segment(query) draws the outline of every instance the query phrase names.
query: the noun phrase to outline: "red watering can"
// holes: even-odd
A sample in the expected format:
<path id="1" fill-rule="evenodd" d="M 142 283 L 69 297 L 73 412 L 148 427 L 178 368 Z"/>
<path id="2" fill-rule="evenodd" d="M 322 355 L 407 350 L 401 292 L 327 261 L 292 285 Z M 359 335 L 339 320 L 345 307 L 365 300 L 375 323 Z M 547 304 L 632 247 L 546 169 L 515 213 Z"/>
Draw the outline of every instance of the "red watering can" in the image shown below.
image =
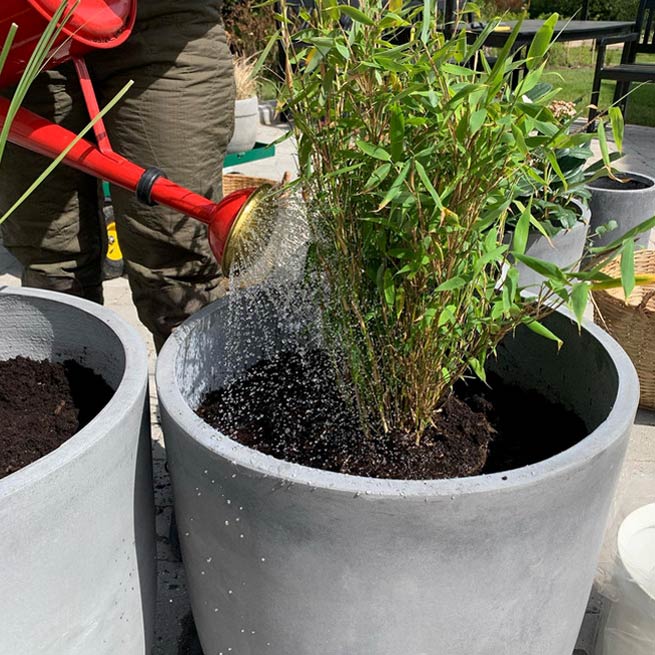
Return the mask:
<path id="1" fill-rule="evenodd" d="M 234 258 L 239 234 L 248 232 L 252 222 L 262 218 L 255 210 L 268 187 L 245 189 L 233 192 L 216 204 L 201 196 L 170 181 L 157 169 L 140 167 L 111 150 L 103 123 L 100 119 L 94 127 L 98 146 L 81 139 L 62 160 L 68 165 L 135 193 L 138 199 L 147 204 L 162 204 L 201 221 L 207 225 L 211 250 L 227 275 Z M 99 109 L 83 56 L 91 50 L 112 48 L 122 44 L 130 35 L 136 15 L 136 0 L 69 0 L 69 12 L 62 31 L 52 47 L 52 56 L 47 63 L 48 69 L 69 60 L 74 61 L 91 119 L 98 115 Z M 37 42 L 60 5 L 62 0 L 2 0 L 3 7 L 0 19 L 0 49 L 13 22 L 18 25 L 18 31 L 0 76 L 0 88 L 17 84 Z M 19 109 L 10 128 L 9 139 L 12 143 L 54 159 L 75 139 L 75 134 L 24 109 Z M 5 122 L 10 104 L 9 100 L 0 97 L 0 127 Z"/>

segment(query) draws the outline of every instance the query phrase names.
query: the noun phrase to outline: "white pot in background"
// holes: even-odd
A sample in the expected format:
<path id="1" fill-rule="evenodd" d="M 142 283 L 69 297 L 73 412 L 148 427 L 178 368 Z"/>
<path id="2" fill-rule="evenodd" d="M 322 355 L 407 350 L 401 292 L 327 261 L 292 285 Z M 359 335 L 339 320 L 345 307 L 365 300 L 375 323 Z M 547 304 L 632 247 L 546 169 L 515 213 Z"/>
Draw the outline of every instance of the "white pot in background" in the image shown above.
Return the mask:
<path id="1" fill-rule="evenodd" d="M 256 143 L 257 133 L 259 122 L 259 118 L 258 99 L 256 95 L 252 97 L 235 101 L 235 119 L 234 132 L 231 140 L 228 145 L 227 150 L 228 153 L 238 153 L 247 151 L 253 149 Z"/>
<path id="2" fill-rule="evenodd" d="M 617 569 L 615 576 L 616 598 L 609 610 L 603 637 L 602 655 L 653 655 L 655 651 L 655 503 L 643 506 L 631 513 L 622 523 L 618 532 L 617 557 Z"/>

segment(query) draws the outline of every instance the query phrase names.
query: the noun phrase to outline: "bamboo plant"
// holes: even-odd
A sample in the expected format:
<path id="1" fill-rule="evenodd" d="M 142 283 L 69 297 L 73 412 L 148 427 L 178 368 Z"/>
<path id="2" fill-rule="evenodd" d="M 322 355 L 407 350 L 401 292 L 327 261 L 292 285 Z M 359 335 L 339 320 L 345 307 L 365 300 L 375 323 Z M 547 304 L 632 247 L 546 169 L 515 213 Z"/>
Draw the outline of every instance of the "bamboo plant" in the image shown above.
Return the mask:
<path id="1" fill-rule="evenodd" d="M 634 233 L 603 251 L 593 269 L 575 272 L 524 255 L 529 230 L 538 226 L 530 199 L 522 203 L 525 179 L 535 179 L 535 158 L 546 162 L 565 189 L 568 182 L 556 156 L 564 148 L 582 148 L 589 142 L 587 134 L 571 134 L 549 107 L 555 92 L 533 93 L 545 76 L 545 64 L 557 16 L 549 17 L 522 58 L 512 54 L 521 23 L 516 26 L 494 63 L 486 57 L 483 43 L 495 25 L 491 22 L 473 43 L 463 31 L 448 41 L 440 31 L 433 0 L 418 9 L 405 6 L 402 0 L 362 0 L 359 9 L 325 0 L 315 2 L 315 9 L 292 16 L 282 2 L 280 38 L 288 53 L 283 104 L 293 120 L 299 149 L 300 183 L 307 201 L 314 241 L 310 252 L 308 274 L 323 278 L 321 305 L 326 345 L 334 353 L 342 383 L 350 388 L 365 431 L 370 435 L 393 431 L 411 434 L 418 444 L 456 383 L 471 374 L 485 379 L 485 364 L 503 338 L 522 325 L 559 344 L 560 340 L 540 320 L 563 304 L 571 308 L 580 322 L 592 286 L 623 284 L 627 292 L 635 283 L 632 261 Z M 547 278 L 536 298 L 522 294 L 513 261 L 519 260 Z M 599 270 L 613 256 L 622 256 L 623 281 L 610 280 Z M 602 168 L 609 170 L 610 159 L 602 121 L 598 133 L 603 153 Z M 622 124 L 616 111 L 608 123 L 620 145 Z M 517 204 L 522 208 L 510 229 L 508 218 Z M 518 70 L 526 71 L 516 86 L 511 83 Z M 342 13 L 351 19 L 350 27 L 343 29 Z"/>

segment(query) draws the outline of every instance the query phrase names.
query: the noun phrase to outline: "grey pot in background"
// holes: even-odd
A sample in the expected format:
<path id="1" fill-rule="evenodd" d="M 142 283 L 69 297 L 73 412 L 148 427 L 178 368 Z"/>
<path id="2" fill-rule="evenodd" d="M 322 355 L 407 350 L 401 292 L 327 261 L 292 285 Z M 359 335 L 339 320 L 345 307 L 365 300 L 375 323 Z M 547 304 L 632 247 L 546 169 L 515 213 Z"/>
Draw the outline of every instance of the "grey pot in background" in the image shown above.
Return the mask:
<path id="1" fill-rule="evenodd" d="M 617 177 L 633 181 L 635 184 L 624 184 L 606 177 L 600 178 L 588 186 L 591 192 L 590 207 L 591 211 L 590 234 L 594 233 L 598 227 L 607 223 L 611 220 L 618 222 L 618 228 L 593 239 L 593 246 L 605 246 L 619 238 L 629 230 L 655 215 L 655 178 L 640 173 L 628 172 L 620 172 Z M 648 247 L 649 239 L 649 233 L 645 232 L 637 240 L 637 244 L 642 247 Z"/>
<path id="2" fill-rule="evenodd" d="M 581 261 L 584 251 L 589 227 L 590 211 L 588 207 L 575 200 L 571 202 L 578 207 L 580 212 L 580 220 L 569 230 L 562 230 L 549 240 L 536 230 L 531 228 L 528 238 L 525 254 L 531 257 L 553 263 L 563 269 Z M 519 272 L 519 285 L 536 292 L 544 281 L 543 276 L 521 262 L 517 262 L 515 266 Z"/>
<path id="3" fill-rule="evenodd" d="M 248 151 L 253 149 L 256 143 L 259 123 L 259 113 L 258 98 L 255 96 L 235 101 L 235 115 L 234 132 L 232 138 L 227 147 L 227 153 L 238 153 Z"/>
<path id="4" fill-rule="evenodd" d="M 0 359 L 17 356 L 58 361 L 73 359 L 100 374 L 116 392 L 108 404 L 89 424 L 54 451 L 0 481 L 0 654 L 14 655 L 150 655 L 156 592 L 154 515 L 147 386 L 148 376 L 146 347 L 136 332 L 111 311 L 85 300 L 46 291 L 0 287 Z"/>
<path id="5" fill-rule="evenodd" d="M 193 612 L 204 652 L 246 655 L 383 655 L 444 653 L 450 655 L 562 655 L 573 651 L 595 573 L 601 541 L 639 397 L 637 376 L 627 356 L 607 334 L 590 324 L 579 330 L 568 317 L 556 313 L 545 322 L 565 341 L 559 354 L 554 343 L 523 329 L 502 344 L 496 369 L 504 379 L 528 389 L 537 389 L 575 411 L 588 426 L 589 436 L 572 448 L 538 464 L 503 473 L 437 481 L 376 480 L 327 472 L 281 461 L 238 444 L 203 422 L 193 411 L 206 391 L 220 387 L 230 375 L 294 343 L 297 326 L 277 318 L 277 304 L 256 295 L 237 331 L 230 328 L 230 298 L 219 300 L 191 317 L 169 338 L 158 359 L 157 383 L 177 519 Z M 234 353 L 241 360 L 235 371 Z"/>

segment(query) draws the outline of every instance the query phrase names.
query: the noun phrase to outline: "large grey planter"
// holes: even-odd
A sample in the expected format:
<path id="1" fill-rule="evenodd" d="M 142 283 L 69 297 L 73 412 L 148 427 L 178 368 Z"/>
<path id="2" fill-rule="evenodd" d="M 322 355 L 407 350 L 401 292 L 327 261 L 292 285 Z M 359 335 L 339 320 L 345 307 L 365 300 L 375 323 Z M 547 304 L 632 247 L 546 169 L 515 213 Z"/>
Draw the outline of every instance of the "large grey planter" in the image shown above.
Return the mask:
<path id="1" fill-rule="evenodd" d="M 534 258 L 554 263 L 561 268 L 566 268 L 579 263 L 582 259 L 586 242 L 590 218 L 590 211 L 588 207 L 577 202 L 581 213 L 580 220 L 569 230 L 561 231 L 549 240 L 534 229 L 529 233 L 525 254 Z M 544 277 L 523 263 L 519 262 L 515 264 L 519 272 L 519 285 L 528 288 L 533 291 L 537 291 L 545 279 Z"/>
<path id="2" fill-rule="evenodd" d="M 618 222 L 618 228 L 593 239 L 593 246 L 605 246 L 619 238 L 629 230 L 655 215 L 655 178 L 647 175 L 630 172 L 622 172 L 617 176 L 634 180 L 643 184 L 644 188 L 631 190 L 620 186 L 620 184 L 608 178 L 600 178 L 589 186 L 591 193 L 590 206 L 591 212 L 590 233 L 594 233 L 598 227 L 607 223 L 611 220 Z M 648 247 L 649 239 L 649 232 L 645 232 L 636 240 L 639 246 Z"/>
<path id="3" fill-rule="evenodd" d="M 253 149 L 256 143 L 258 126 L 259 126 L 259 111 L 258 98 L 255 96 L 235 101 L 235 114 L 234 133 L 227 147 L 227 153 L 238 153 L 248 151 Z"/>
<path id="4" fill-rule="evenodd" d="M 278 460 L 235 443 L 199 419 L 192 410 L 205 391 L 215 388 L 236 371 L 230 353 L 245 352 L 241 367 L 293 342 L 289 321 L 271 320 L 272 307 L 261 299 L 244 308 L 250 320 L 238 322 L 238 333 L 231 329 L 229 299 L 220 300 L 189 319 L 170 338 L 158 358 L 157 383 L 182 549 L 194 616 L 205 654 L 255 655 L 567 655 L 572 653 L 594 576 L 601 541 L 639 397 L 637 376 L 627 356 L 610 337 L 591 324 L 581 331 L 565 316 L 557 314 L 546 322 L 566 341 L 559 355 L 553 343 L 521 329 L 501 346 L 497 369 L 506 380 L 540 390 L 576 411 L 589 427 L 589 435 L 577 445 L 544 462 L 505 473 L 439 481 L 382 481 L 321 471 Z"/>
<path id="5" fill-rule="evenodd" d="M 0 358 L 7 359 L 18 355 L 59 360 L 72 358 L 102 375 L 116 392 L 106 407 L 86 426 L 56 450 L 0 481 L 0 654 L 9 655 L 150 655 L 155 595 L 154 517 L 147 397 L 147 358 L 145 346 L 135 331 L 112 312 L 93 303 L 52 292 L 0 287 Z"/>

